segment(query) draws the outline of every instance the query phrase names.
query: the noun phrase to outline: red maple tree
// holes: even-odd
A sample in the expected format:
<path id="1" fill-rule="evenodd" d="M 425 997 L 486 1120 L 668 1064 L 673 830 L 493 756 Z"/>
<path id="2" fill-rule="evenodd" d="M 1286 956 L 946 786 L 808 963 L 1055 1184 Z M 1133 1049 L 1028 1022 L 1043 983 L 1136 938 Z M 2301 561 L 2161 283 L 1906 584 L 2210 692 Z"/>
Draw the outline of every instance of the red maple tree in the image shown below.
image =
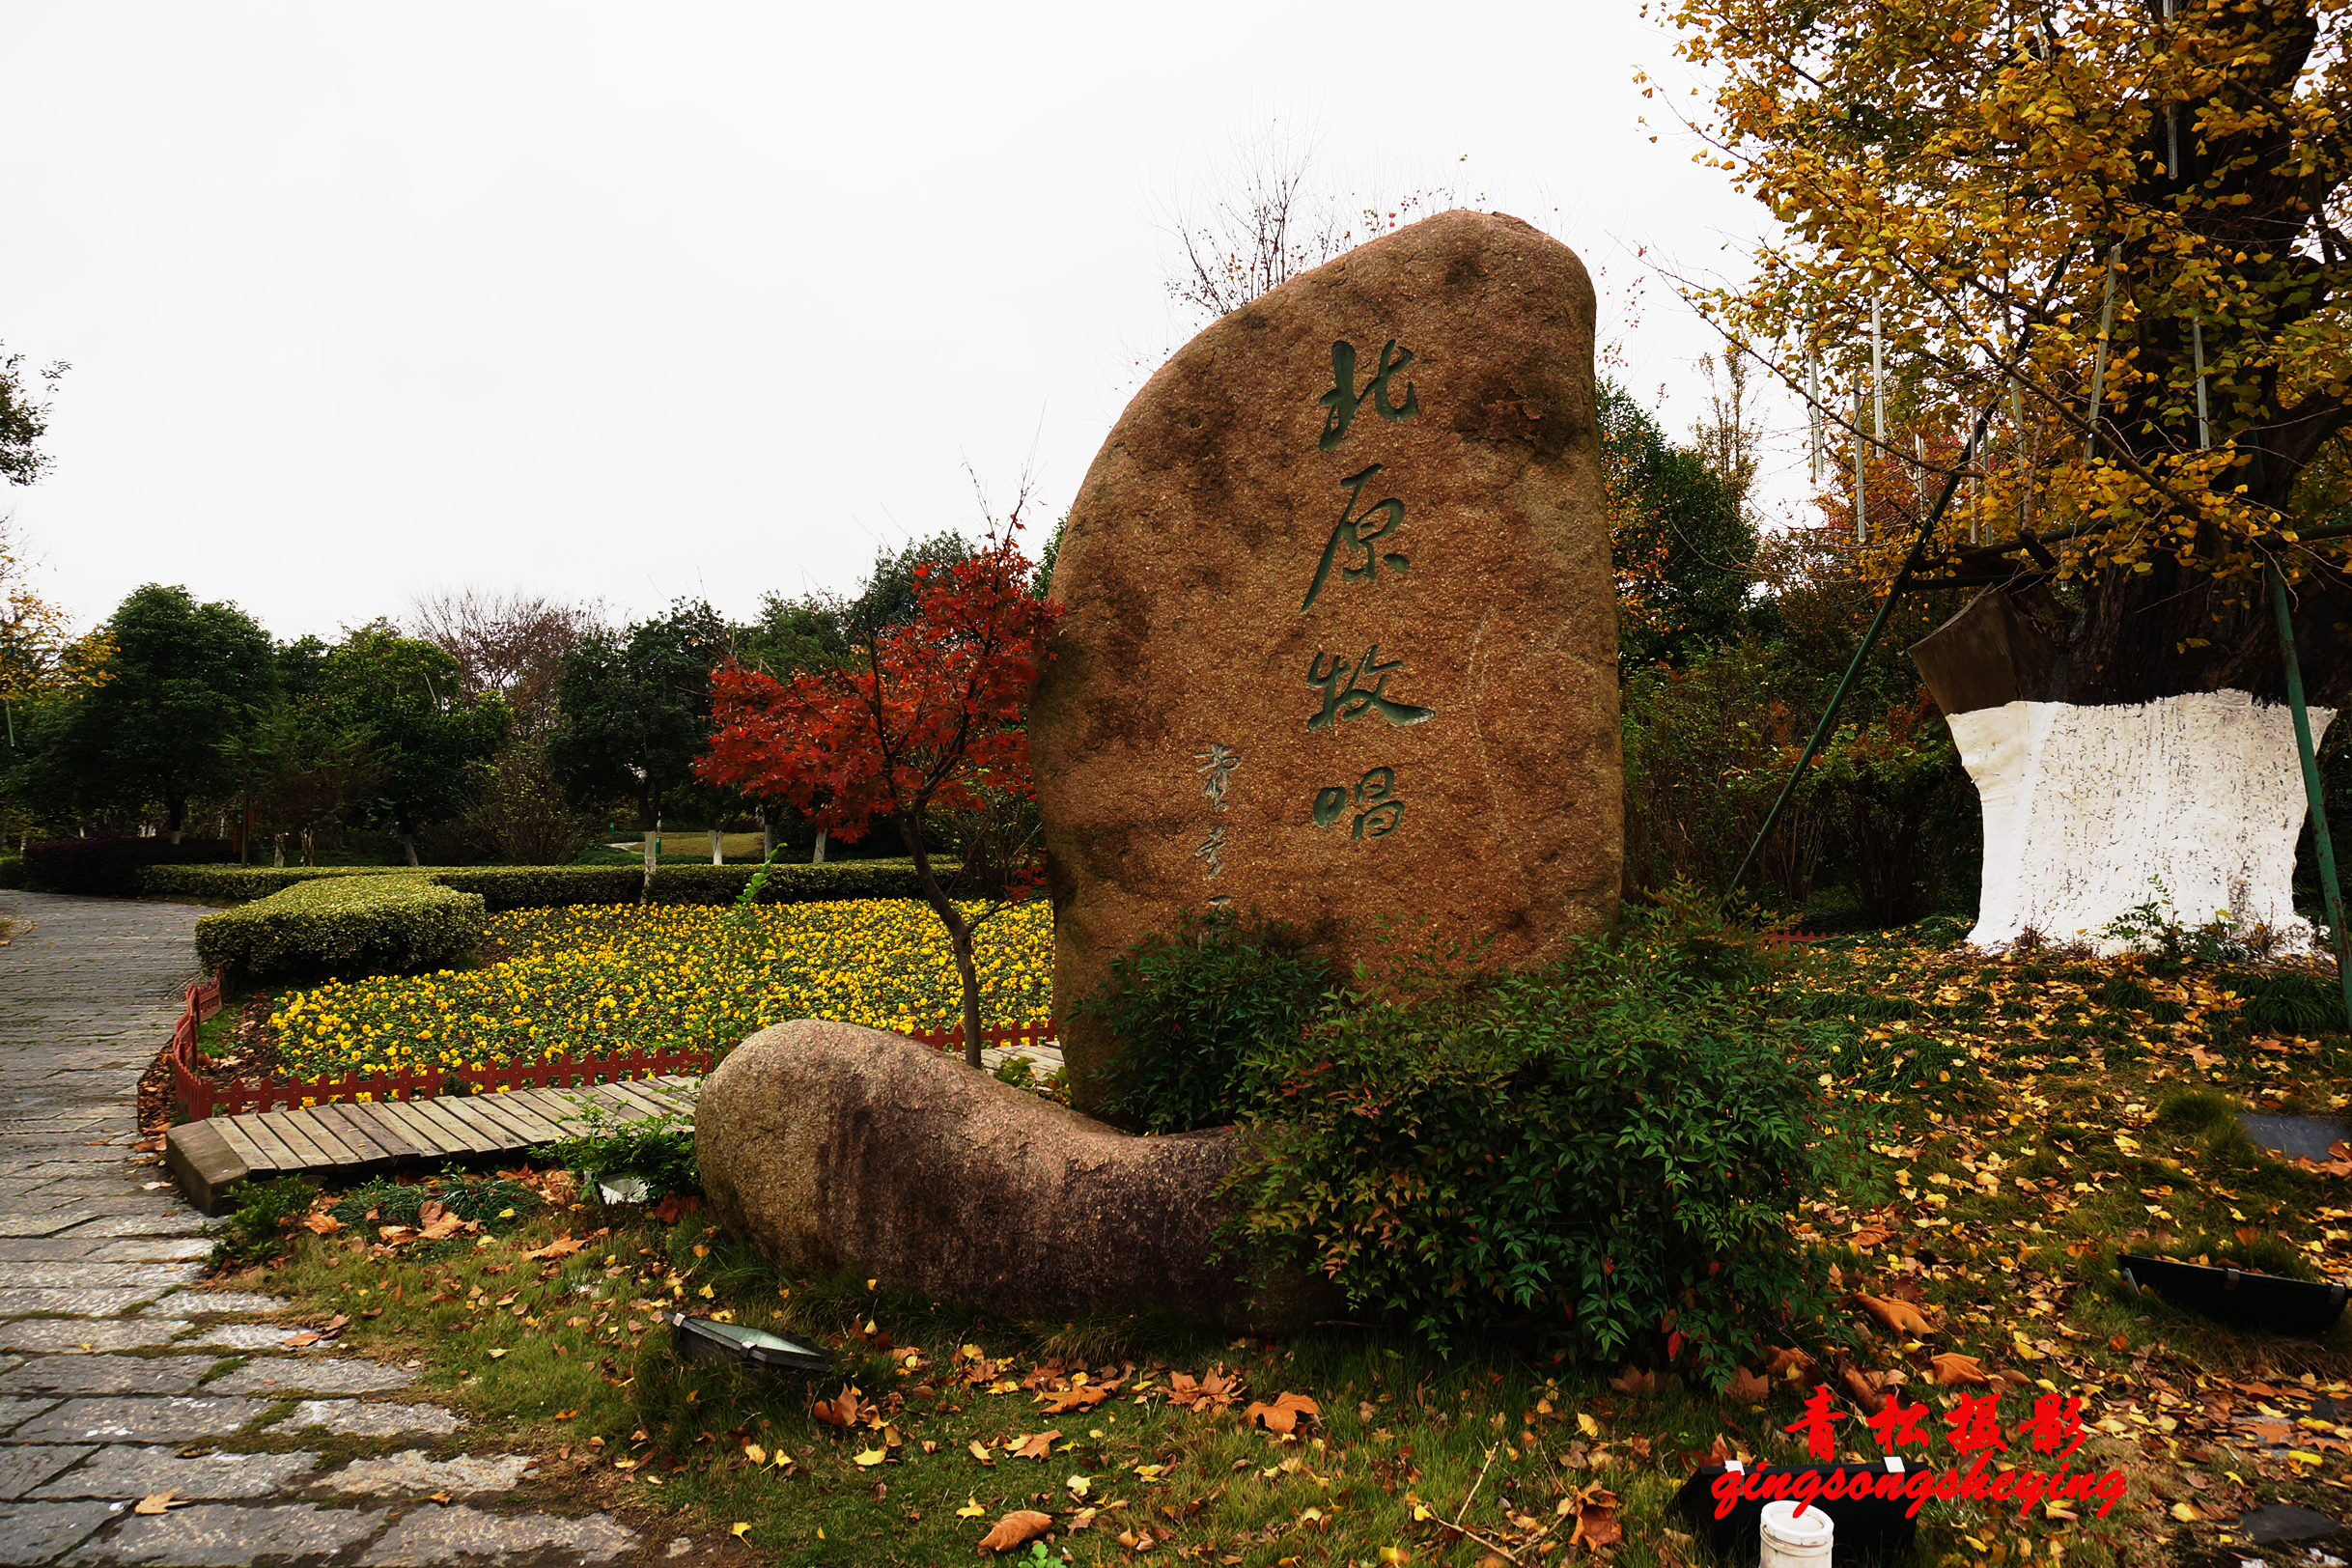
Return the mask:
<path id="1" fill-rule="evenodd" d="M 910 624 L 860 631 L 855 659 L 843 667 L 800 671 L 788 682 L 731 664 L 714 673 L 714 738 L 695 770 L 707 781 L 791 802 L 817 827 L 853 844 L 879 823 L 894 826 L 912 860 L 922 894 L 948 932 L 961 983 L 966 1061 L 981 1066 L 980 994 L 972 942 L 984 921 L 1033 892 L 1042 881 L 1024 720 L 1026 705 L 1048 659 L 1048 639 L 1060 610 L 1031 589 L 1035 568 L 1017 546 L 1017 518 L 966 562 L 915 568 L 917 610 Z M 936 826 L 950 826 L 967 847 L 957 875 L 943 883 L 926 840 Z M 968 913 L 954 894 L 982 875 L 993 883 L 983 908 Z"/>

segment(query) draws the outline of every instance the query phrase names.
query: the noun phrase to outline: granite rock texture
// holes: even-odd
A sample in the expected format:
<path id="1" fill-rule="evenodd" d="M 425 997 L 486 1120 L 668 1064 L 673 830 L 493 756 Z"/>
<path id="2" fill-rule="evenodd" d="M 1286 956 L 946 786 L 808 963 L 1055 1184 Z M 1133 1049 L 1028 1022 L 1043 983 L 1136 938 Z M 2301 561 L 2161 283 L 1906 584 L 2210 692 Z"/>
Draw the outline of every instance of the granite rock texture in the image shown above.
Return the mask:
<path id="1" fill-rule="evenodd" d="M 788 1269 L 853 1269 L 901 1287 L 1026 1319 L 1153 1302 L 1237 1329 L 1277 1330 L 1322 1313 L 1323 1297 L 1306 1278 L 1273 1271 L 1246 1287 L 1234 1263 L 1213 1260 L 1212 1232 L 1225 1212 L 1214 1190 L 1241 1150 L 1231 1129 L 1168 1137 L 1138 1138 L 1004 1083 L 905 1038 L 841 1022 L 802 1020 L 763 1030 L 729 1054 L 704 1084 L 696 1107 L 696 1147 L 706 1193 L 718 1217 Z"/>
<path id="2" fill-rule="evenodd" d="M 1575 254 L 1518 219 L 1457 210 L 1363 245 L 1225 316 L 1182 349 L 1133 400 L 1090 467 L 1061 538 L 1050 592 L 1067 607 L 1028 722 L 1056 919 L 1055 994 L 1077 1103 L 1100 1104 L 1116 1050 L 1072 1004 L 1099 990 L 1110 961 L 1145 931 L 1171 932 L 1180 910 L 1226 901 L 1294 922 L 1349 970 L 1377 954 L 1380 917 L 1418 921 L 1427 939 L 1476 945 L 1498 966 L 1539 961 L 1614 912 L 1623 847 L 1614 597 L 1593 400 L 1591 283 Z"/>

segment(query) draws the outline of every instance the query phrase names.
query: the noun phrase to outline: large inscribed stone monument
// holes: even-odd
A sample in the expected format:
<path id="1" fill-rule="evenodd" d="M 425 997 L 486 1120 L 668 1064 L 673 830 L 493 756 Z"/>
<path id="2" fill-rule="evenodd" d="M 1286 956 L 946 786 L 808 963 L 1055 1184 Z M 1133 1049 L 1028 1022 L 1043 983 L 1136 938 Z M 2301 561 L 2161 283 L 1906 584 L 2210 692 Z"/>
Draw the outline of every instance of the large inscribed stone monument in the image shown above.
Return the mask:
<path id="1" fill-rule="evenodd" d="M 1490 963 L 1539 960 L 1612 912 L 1620 882 L 1621 798 L 1613 592 L 1593 412 L 1591 285 L 1575 254 L 1516 218 L 1453 210 L 1364 245 L 1222 318 L 1185 347 L 1132 402 L 1091 466 L 1065 528 L 1050 591 L 1067 607 L 1029 725 L 1056 923 L 1055 1003 L 1079 1105 L 1096 1101 L 1114 1048 L 1076 1009 L 1138 935 L 1173 931 L 1181 908 L 1254 908 L 1307 929 L 1345 968 L 1373 953 L 1384 916 L 1421 922 L 1426 938 L 1487 943 Z"/>

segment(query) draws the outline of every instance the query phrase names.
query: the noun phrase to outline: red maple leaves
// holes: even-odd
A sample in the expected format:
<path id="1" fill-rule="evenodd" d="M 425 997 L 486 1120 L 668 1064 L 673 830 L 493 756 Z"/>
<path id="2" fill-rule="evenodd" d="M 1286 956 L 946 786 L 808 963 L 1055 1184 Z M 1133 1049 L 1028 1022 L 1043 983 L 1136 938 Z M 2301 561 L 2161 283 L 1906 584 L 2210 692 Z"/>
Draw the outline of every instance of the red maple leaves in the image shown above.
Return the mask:
<path id="1" fill-rule="evenodd" d="M 714 717 L 720 726 L 697 770 L 707 779 L 787 800 L 807 815 L 812 826 L 853 843 L 880 820 L 910 827 L 927 810 L 956 813 L 986 810 L 992 797 L 1030 794 L 1024 709 L 1047 659 L 1046 642 L 1060 610 L 1029 590 L 1033 570 L 1008 530 L 968 560 L 943 567 L 917 566 L 917 618 L 872 634 L 860 650 L 864 666 L 800 671 L 788 684 L 737 666 L 722 668 L 714 677 Z"/>
<path id="2" fill-rule="evenodd" d="M 818 828 L 854 843 L 880 821 L 897 826 L 924 895 L 949 933 L 963 985 L 966 1060 L 977 1068 L 981 1054 L 978 983 L 971 957 L 973 926 L 934 874 L 925 832 L 937 816 L 957 820 L 968 870 L 976 860 L 993 880 L 995 909 L 1025 896 L 1043 881 L 1028 806 L 1033 795 L 1024 720 L 1027 702 L 1043 671 L 1058 608 L 1032 591 L 1033 566 L 1017 547 L 1017 518 L 962 563 L 915 568 L 917 609 L 910 624 L 866 630 L 854 659 L 844 667 L 798 671 L 788 683 L 730 664 L 713 675 L 714 736 L 696 770 L 705 780 L 793 804 Z"/>

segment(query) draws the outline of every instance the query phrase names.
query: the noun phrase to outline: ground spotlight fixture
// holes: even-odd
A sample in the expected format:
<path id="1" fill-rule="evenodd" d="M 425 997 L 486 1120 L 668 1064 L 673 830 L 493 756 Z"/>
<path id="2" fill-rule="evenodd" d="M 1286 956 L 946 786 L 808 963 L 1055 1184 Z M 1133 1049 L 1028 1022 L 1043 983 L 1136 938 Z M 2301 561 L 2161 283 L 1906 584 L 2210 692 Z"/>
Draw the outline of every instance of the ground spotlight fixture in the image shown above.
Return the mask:
<path id="1" fill-rule="evenodd" d="M 686 1360 L 728 1360 L 749 1368 L 822 1373 L 831 1370 L 831 1358 L 825 1351 L 759 1329 L 674 1312 L 667 1314 L 673 1326 L 672 1348 Z"/>

